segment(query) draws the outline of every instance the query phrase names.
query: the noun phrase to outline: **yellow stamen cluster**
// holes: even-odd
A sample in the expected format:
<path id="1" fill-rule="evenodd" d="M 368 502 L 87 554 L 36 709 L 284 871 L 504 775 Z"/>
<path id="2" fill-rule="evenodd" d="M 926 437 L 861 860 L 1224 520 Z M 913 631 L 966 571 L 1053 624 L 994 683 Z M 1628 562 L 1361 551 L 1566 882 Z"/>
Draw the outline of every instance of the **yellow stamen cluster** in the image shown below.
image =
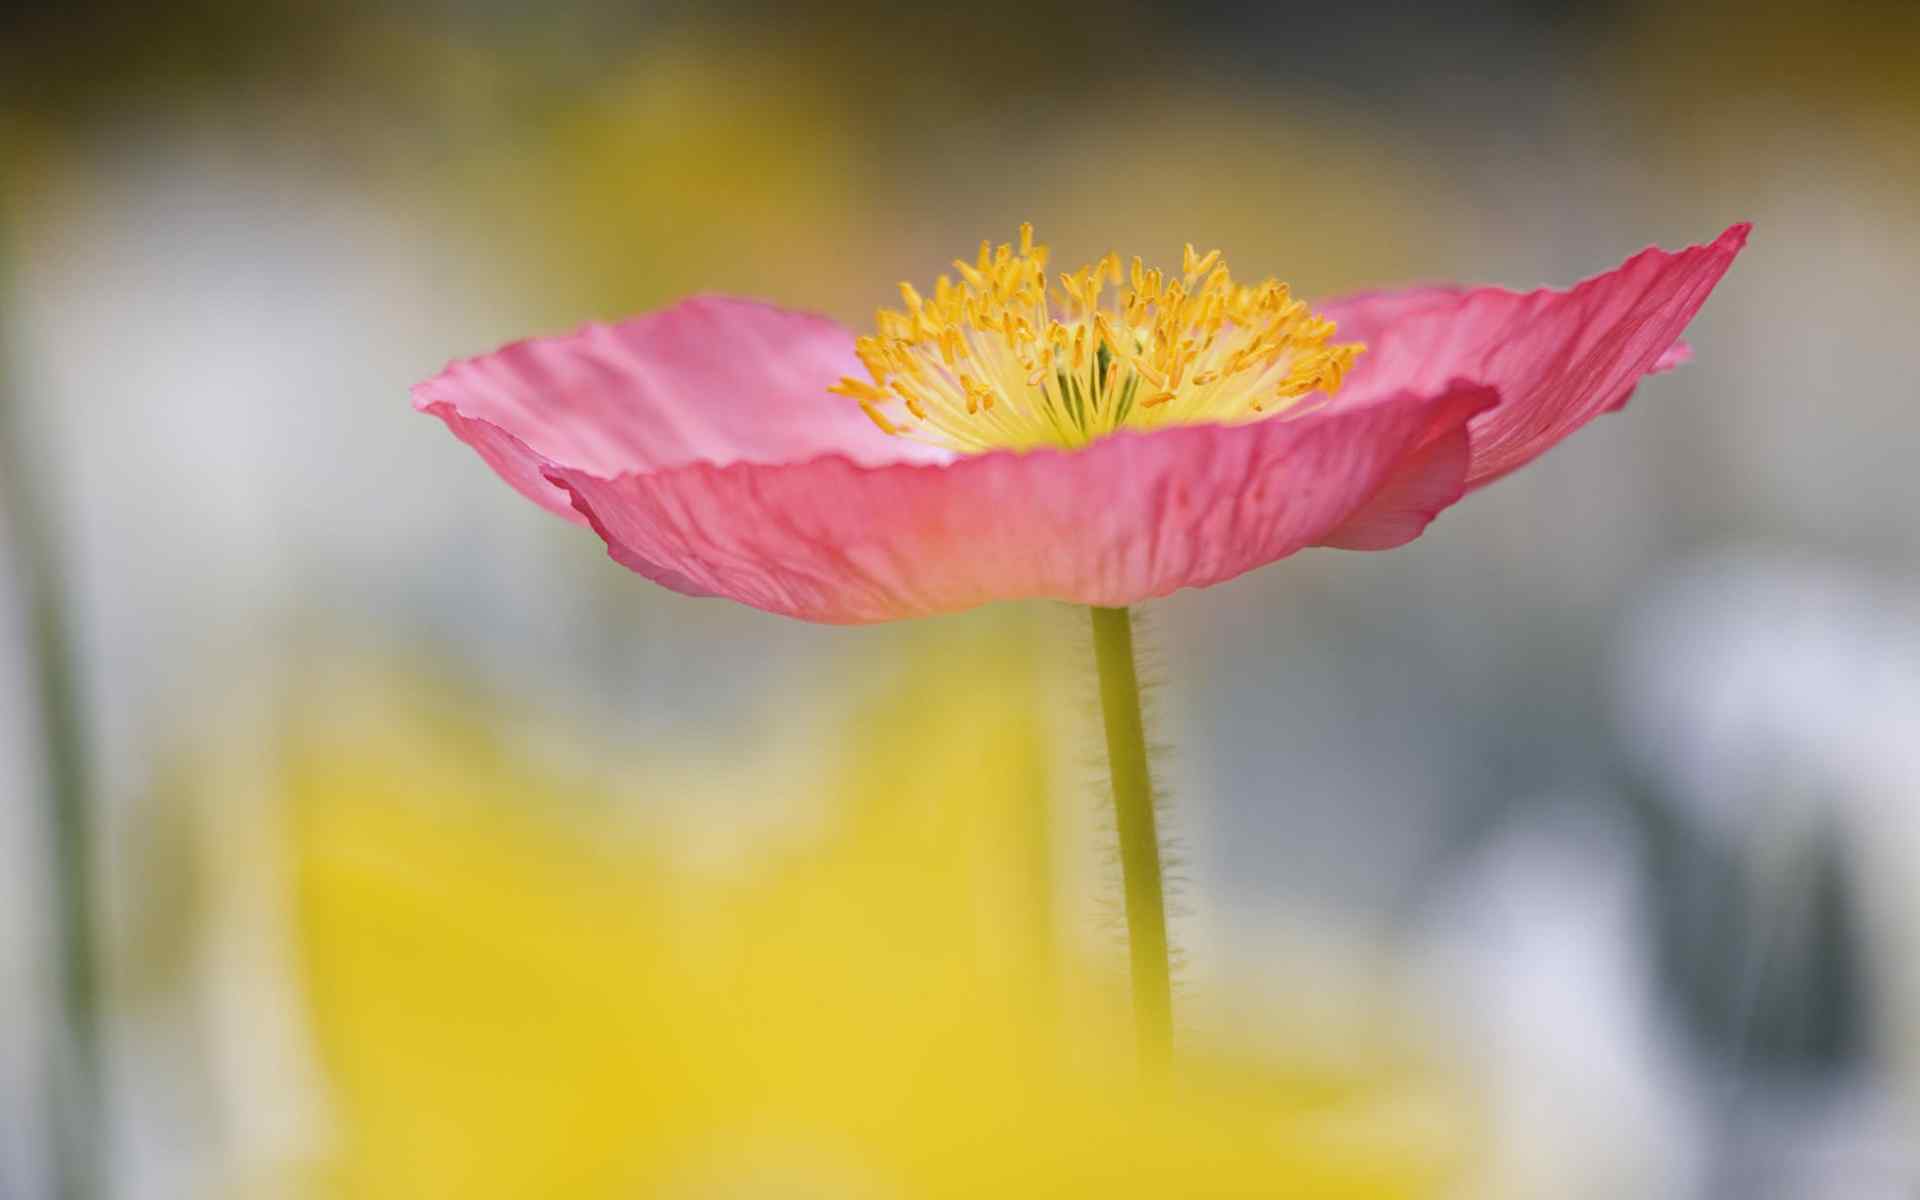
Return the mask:
<path id="1" fill-rule="evenodd" d="M 1122 428 L 1255 420 L 1285 412 L 1313 392 L 1333 393 L 1363 346 L 1328 343 L 1336 329 L 1272 277 L 1252 286 L 1235 282 L 1217 250 L 1201 255 L 1187 244 L 1178 277 L 1144 266 L 1137 256 L 1125 267 L 1116 253 L 1048 282 L 1048 247 L 1033 243 L 1032 225 L 1022 225 L 1018 244 L 982 245 L 975 262 L 954 261 L 960 283 L 943 274 L 929 299 L 903 281 L 903 308 L 878 311 L 875 334 L 857 339 L 857 352 L 871 379 L 845 378 L 830 390 L 855 399 L 881 429 L 967 452 L 1041 446 L 1077 447 Z"/>

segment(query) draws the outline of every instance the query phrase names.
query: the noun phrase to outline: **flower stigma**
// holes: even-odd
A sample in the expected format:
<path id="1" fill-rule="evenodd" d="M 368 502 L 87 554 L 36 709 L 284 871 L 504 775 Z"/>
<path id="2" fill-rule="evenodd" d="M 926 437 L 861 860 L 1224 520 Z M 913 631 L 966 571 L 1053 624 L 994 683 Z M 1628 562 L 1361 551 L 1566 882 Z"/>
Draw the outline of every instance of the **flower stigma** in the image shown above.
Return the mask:
<path id="1" fill-rule="evenodd" d="M 1124 428 L 1147 429 L 1179 424 L 1247 422 L 1286 414 L 1313 393 L 1334 394 L 1363 345 L 1330 342 L 1336 328 L 1272 277 L 1252 285 L 1235 282 L 1217 249 L 1201 255 L 1188 243 L 1178 276 L 1145 266 L 1137 255 L 1125 266 L 1116 253 L 1048 281 L 1048 247 L 1034 242 L 1031 223 L 1021 225 L 1018 245 L 982 243 L 975 262 L 954 261 L 960 282 L 942 274 L 929 298 L 901 282 L 902 309 L 879 309 L 874 334 L 856 339 L 856 352 L 871 379 L 844 378 L 828 390 L 854 399 L 881 430 L 968 453 L 1007 448 L 1078 447 Z"/>

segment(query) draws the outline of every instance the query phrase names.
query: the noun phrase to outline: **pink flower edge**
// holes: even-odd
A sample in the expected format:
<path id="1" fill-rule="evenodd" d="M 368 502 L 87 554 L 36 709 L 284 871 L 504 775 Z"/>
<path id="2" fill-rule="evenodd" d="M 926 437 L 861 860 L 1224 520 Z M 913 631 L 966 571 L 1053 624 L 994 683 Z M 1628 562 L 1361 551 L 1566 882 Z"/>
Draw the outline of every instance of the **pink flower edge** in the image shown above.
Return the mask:
<path id="1" fill-rule="evenodd" d="M 1598 415 L 1625 407 L 1641 378 L 1689 362 L 1692 351 L 1680 336 L 1744 247 L 1752 226 L 1739 222 L 1711 242 L 1671 252 L 1651 246 L 1612 269 L 1565 288 L 1519 292 L 1497 287 L 1424 287 L 1362 294 L 1329 302 L 1321 310 L 1338 324 L 1341 337 L 1364 341 L 1368 347 L 1341 394 L 1340 403 L 1363 402 L 1371 394 L 1402 389 L 1432 390 L 1453 379 L 1469 379 L 1499 389 L 1503 403 L 1473 423 L 1469 490 L 1481 487 L 1525 465 Z"/>
<path id="2" fill-rule="evenodd" d="M 949 456 L 933 447 L 885 435 L 852 403 L 824 390 L 843 375 L 861 373 L 851 334 L 830 319 L 750 300 L 704 295 L 617 323 L 591 323 L 568 335 L 517 340 L 491 353 L 457 360 L 412 390 L 415 408 L 438 416 L 508 482 L 546 509 L 578 521 L 566 494 L 543 480 L 544 468 L 557 463 L 609 477 L 635 470 L 661 470 L 698 463 L 783 462 L 837 452 L 867 464 L 943 460 Z"/>
<path id="3" fill-rule="evenodd" d="M 866 623 L 960 610 L 995 600 L 1038 597 L 1113 607 L 1220 582 L 1351 529 L 1352 545 L 1374 548 L 1409 540 L 1464 490 L 1468 419 L 1497 402 L 1492 390 L 1464 383 L 1435 397 L 1406 393 L 1383 403 L 1291 421 L 1124 432 L 1077 451 L 994 452 L 934 465 L 862 466 L 839 454 L 781 465 L 741 463 L 606 478 L 558 466 L 547 469 L 623 565 L 685 594 L 723 596 L 771 612 L 826 623 Z"/>
<path id="4" fill-rule="evenodd" d="M 517 344 L 456 364 L 415 389 L 415 407 L 436 414 L 512 485 L 544 507 L 593 526 L 617 562 L 684 595 L 725 597 L 775 613 L 829 623 L 862 623 L 948 612 L 1003 598 L 1046 597 L 1083 604 L 1122 605 L 1219 582 L 1312 545 L 1379 550 L 1406 543 L 1466 492 L 1521 466 L 1598 414 L 1622 406 L 1641 377 L 1686 360 L 1680 334 L 1745 242 L 1747 226 L 1736 225 L 1712 243 L 1672 253 L 1650 249 L 1566 291 L 1430 288 L 1348 297 L 1324 308 L 1370 348 L 1338 397 L 1315 411 L 1251 424 L 1126 432 L 1077 451 L 1000 452 L 962 457 L 880 434 L 847 402 L 823 391 L 840 374 L 856 374 L 851 335 L 827 319 L 722 297 L 703 297 L 629 321 Z"/>

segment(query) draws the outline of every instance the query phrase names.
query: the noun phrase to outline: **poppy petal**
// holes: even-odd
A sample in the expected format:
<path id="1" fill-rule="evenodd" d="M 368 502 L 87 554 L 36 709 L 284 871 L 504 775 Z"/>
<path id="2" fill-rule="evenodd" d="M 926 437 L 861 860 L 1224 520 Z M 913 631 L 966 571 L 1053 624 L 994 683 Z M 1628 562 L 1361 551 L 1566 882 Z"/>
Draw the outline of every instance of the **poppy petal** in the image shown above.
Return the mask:
<path id="1" fill-rule="evenodd" d="M 1419 288 L 1361 295 L 1325 304 L 1321 311 L 1338 325 L 1341 338 L 1362 340 L 1369 347 L 1349 376 L 1337 404 L 1363 403 L 1371 396 L 1406 390 L 1430 391 L 1457 377 L 1497 387 L 1503 402 L 1474 421 L 1469 488 L 1477 488 L 1523 466 L 1599 414 L 1621 407 L 1644 375 L 1677 366 L 1691 355 L 1679 337 L 1745 244 L 1751 226 L 1739 223 L 1711 243 L 1671 253 L 1651 247 L 1612 270 L 1566 289 L 1518 293 L 1499 288 Z"/>
<path id="2" fill-rule="evenodd" d="M 556 463 L 546 477 L 568 490 L 620 563 L 688 594 L 720 595 L 776 613 L 831 623 L 862 623 L 958 610 L 998 599 L 1043 597 L 1094 605 L 1123 605 L 1228 579 L 1330 537 L 1392 484 L 1436 510 L 1464 488 L 1465 456 L 1457 452 L 1467 421 L 1496 401 L 1491 389 L 1463 384 L 1429 396 L 1406 392 L 1363 406 L 1236 426 L 1180 426 L 1145 433 L 1123 432 L 1076 451 L 993 452 L 935 465 L 864 466 L 838 454 L 791 464 L 706 464 L 610 477 Z M 1420 482 L 1399 482 L 1411 463 Z M 1382 510 L 1409 507 L 1398 494 Z"/>

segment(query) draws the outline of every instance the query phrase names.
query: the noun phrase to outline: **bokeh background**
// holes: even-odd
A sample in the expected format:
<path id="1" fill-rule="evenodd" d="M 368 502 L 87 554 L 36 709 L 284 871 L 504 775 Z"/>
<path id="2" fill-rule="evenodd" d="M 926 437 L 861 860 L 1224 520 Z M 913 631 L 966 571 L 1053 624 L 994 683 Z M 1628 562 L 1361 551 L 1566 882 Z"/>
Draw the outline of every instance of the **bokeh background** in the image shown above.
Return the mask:
<path id="1" fill-rule="evenodd" d="M 1920 8 L 1908 3 L 1105 4 L 377 3 L 9 6 L 0 25 L 0 1197 L 1221 1195 L 1905 1198 L 1920 1177 L 1920 371 Z M 1421 278 L 1564 285 L 1647 245 L 1698 242 L 1748 218 L 1755 238 L 1691 331 L 1697 361 L 1390 555 L 1314 551 L 1226 585 L 1149 605 L 1162 759 L 1179 847 L 1182 1035 L 1194 1061 L 1175 1104 L 1155 1109 L 1129 1086 L 1081 621 L 1048 604 L 859 631 L 812 627 L 654 589 L 608 563 L 597 540 L 526 505 L 406 398 L 450 356 L 715 289 L 757 295 L 863 323 L 893 290 L 1031 219 L 1062 258 L 1221 245 L 1241 273 L 1282 275 L 1306 295 Z"/>

